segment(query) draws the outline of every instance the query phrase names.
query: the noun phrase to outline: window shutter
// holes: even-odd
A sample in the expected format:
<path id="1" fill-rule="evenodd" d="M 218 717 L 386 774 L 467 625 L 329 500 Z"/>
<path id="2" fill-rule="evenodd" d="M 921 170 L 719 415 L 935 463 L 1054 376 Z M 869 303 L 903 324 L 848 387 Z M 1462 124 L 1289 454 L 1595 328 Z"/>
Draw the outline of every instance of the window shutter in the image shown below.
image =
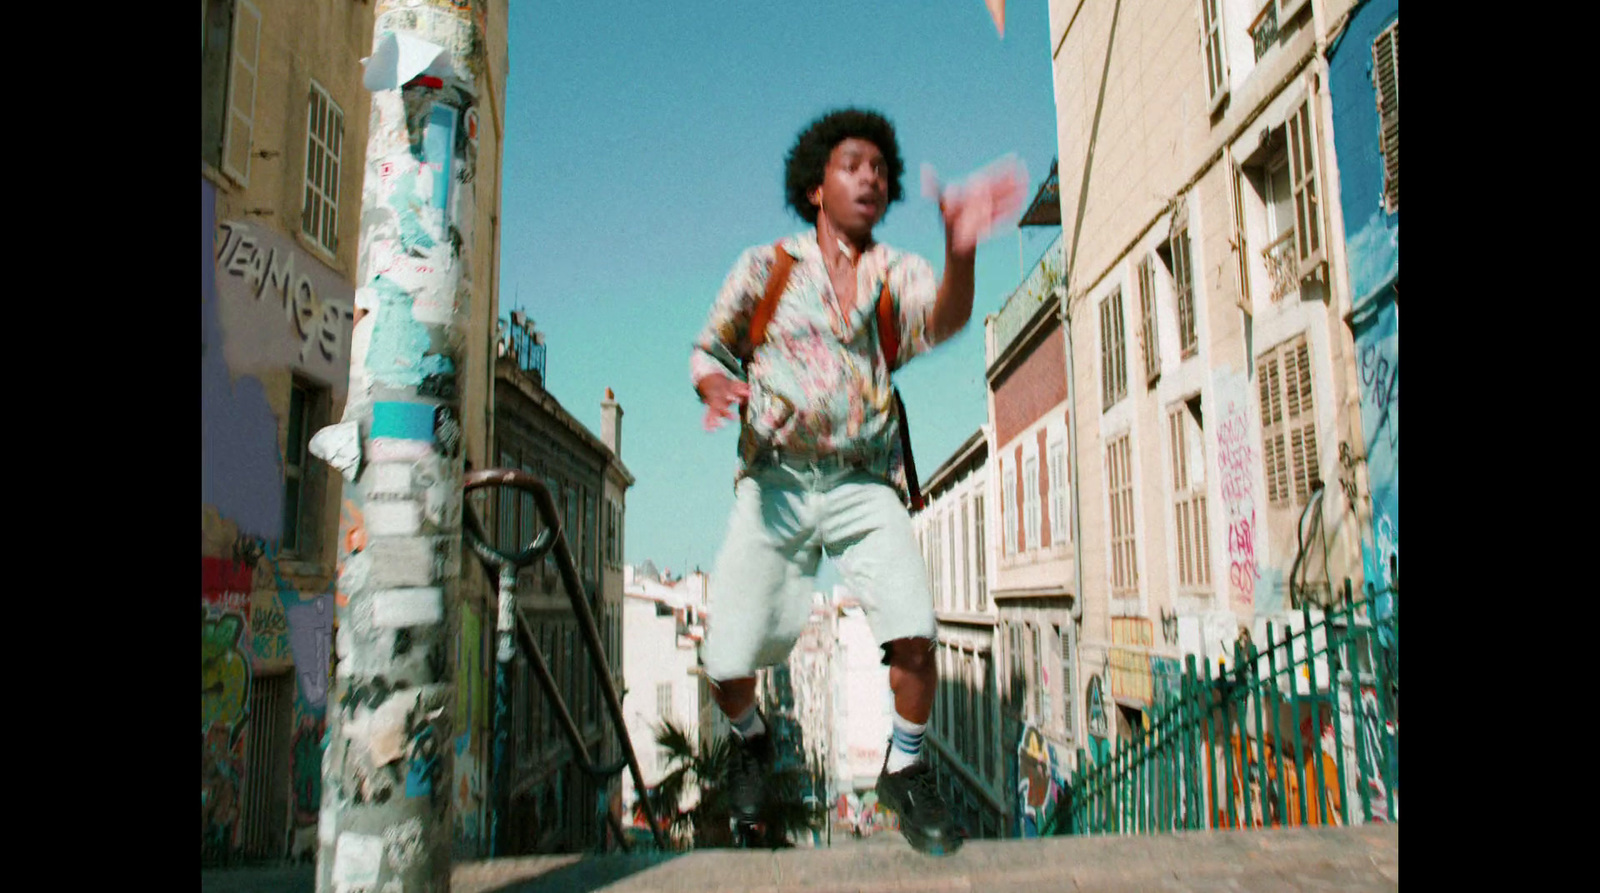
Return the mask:
<path id="1" fill-rule="evenodd" d="M 234 21 L 227 118 L 225 125 L 222 170 L 243 185 L 248 185 L 253 131 L 254 102 L 256 93 L 261 14 L 249 0 L 238 0 Z"/>
<path id="2" fill-rule="evenodd" d="M 1295 210 L 1295 240 L 1298 277 L 1304 279 L 1313 275 L 1324 259 L 1321 228 L 1321 203 L 1318 182 L 1314 94 L 1310 94 L 1288 120 L 1288 135 L 1291 181 Z"/>
<path id="3" fill-rule="evenodd" d="M 1142 346 L 1147 385 L 1153 384 L 1160 372 L 1160 360 L 1157 322 L 1155 304 L 1154 267 L 1151 256 L 1146 255 L 1139 265 L 1139 274 L 1142 327 Z"/>
<path id="4" fill-rule="evenodd" d="M 1302 337 L 1292 349 L 1285 352 L 1285 360 L 1291 431 L 1290 442 L 1293 449 L 1291 460 L 1294 466 L 1295 498 L 1302 503 L 1309 499 L 1313 481 L 1319 479 L 1311 374 L 1308 345 Z"/>
<path id="5" fill-rule="evenodd" d="M 1398 211 L 1398 20 L 1375 39 L 1373 47 L 1374 64 L 1373 69 L 1374 84 L 1380 122 L 1380 147 L 1384 160 L 1384 207 L 1390 213 Z"/>

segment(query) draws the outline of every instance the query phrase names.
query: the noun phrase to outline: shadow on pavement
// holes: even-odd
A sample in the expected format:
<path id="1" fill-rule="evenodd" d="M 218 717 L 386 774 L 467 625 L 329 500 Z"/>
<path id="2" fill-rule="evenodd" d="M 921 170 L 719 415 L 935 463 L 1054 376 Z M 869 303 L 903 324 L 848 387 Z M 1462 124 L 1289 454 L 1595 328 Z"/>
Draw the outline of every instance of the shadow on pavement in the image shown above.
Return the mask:
<path id="1" fill-rule="evenodd" d="M 667 852 L 638 852 L 634 853 L 615 853 L 600 857 L 585 858 L 540 874 L 535 877 L 482 888 L 482 893 L 592 893 L 623 879 L 648 870 L 676 858 L 683 854 Z"/>

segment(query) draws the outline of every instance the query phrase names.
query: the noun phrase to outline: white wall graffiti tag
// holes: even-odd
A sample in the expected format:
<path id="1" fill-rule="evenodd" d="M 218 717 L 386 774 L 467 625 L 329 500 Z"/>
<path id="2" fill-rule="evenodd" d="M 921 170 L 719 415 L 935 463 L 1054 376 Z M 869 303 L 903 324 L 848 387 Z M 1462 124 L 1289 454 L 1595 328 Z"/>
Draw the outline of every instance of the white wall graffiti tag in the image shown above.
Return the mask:
<path id="1" fill-rule="evenodd" d="M 219 222 L 215 255 L 220 316 L 229 345 L 229 367 L 236 372 L 242 371 L 233 360 L 244 357 L 247 351 L 233 349 L 236 343 L 252 352 L 268 351 L 272 361 L 291 363 L 344 377 L 348 366 L 348 350 L 353 319 L 353 289 L 341 277 L 279 233 L 237 221 Z M 274 317 L 283 321 L 278 325 L 269 324 Z"/>
<path id="2" fill-rule="evenodd" d="M 1252 474 L 1253 465 L 1248 418 L 1242 400 L 1234 399 L 1235 388 L 1228 388 L 1218 433 L 1217 450 L 1221 490 L 1228 526 L 1226 538 L 1229 586 L 1232 604 L 1235 609 L 1250 608 L 1254 603 L 1255 585 L 1260 576 L 1255 557 L 1255 517 Z M 1244 392 L 1241 381 L 1238 391 Z"/>

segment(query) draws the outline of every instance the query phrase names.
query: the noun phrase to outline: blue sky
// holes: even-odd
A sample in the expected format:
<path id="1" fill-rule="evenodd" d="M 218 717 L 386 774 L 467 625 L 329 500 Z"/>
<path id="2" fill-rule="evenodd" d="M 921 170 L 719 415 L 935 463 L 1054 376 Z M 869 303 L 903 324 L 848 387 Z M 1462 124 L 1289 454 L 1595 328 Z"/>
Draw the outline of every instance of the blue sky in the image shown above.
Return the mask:
<path id="1" fill-rule="evenodd" d="M 943 270 L 943 232 L 935 206 L 920 195 L 920 165 L 930 162 L 948 182 L 1012 152 L 1027 165 L 1032 196 L 1056 153 L 1047 11 L 1044 2 L 1010 3 L 1005 38 L 999 39 L 982 0 L 824 0 L 790 3 L 633 0 L 607 3 L 511 3 L 502 212 L 500 303 L 502 315 L 521 307 L 546 335 L 548 389 L 579 420 L 598 433 L 600 400 L 609 386 L 624 409 L 622 458 L 638 482 L 629 492 L 624 559 L 680 571 L 712 568 L 731 507 L 736 428 L 705 433 L 700 405 L 688 382 L 688 352 L 729 269 L 741 250 L 806 228 L 785 206 L 782 191 L 783 159 L 801 127 L 827 110 L 852 104 L 880 110 L 895 123 L 905 164 L 904 198 L 875 230 L 878 240 L 922 255 Z M 978 249 L 974 319 L 961 334 L 896 374 L 909 414 L 919 469 L 925 478 L 985 421 L 982 315 L 995 312 L 1056 233 L 1006 228 Z"/>

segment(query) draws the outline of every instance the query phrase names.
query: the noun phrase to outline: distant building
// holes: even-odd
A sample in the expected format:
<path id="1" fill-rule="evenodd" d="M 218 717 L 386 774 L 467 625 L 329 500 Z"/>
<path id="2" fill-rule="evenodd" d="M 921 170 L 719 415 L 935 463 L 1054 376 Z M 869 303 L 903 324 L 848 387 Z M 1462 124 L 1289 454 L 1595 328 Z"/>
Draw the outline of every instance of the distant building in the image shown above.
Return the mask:
<path id="1" fill-rule="evenodd" d="M 622 412 L 609 388 L 601 404 L 601 437 L 597 437 L 543 387 L 544 342 L 518 315 L 502 327 L 494 366 L 496 467 L 521 470 L 542 480 L 552 496 L 586 602 L 594 615 L 615 687 L 623 689 L 622 607 L 625 571 L 621 561 L 627 490 L 635 481 L 619 456 Z M 613 812 L 621 809 L 621 781 L 613 778 L 603 790 L 577 765 L 572 749 L 526 658 L 519 653 L 513 673 L 514 763 L 508 849 L 511 854 L 581 851 L 599 846 L 603 827 L 594 805 L 601 794 Z M 593 760 L 612 763 L 622 755 L 595 670 L 553 555 L 517 575 L 516 598 Z M 512 554 L 532 544 L 545 529 L 531 494 L 500 487 L 481 504 L 494 521 L 493 532 L 499 550 Z M 481 622 L 493 634 L 493 607 Z"/>
<path id="2" fill-rule="evenodd" d="M 648 560 L 640 566 L 624 566 L 622 611 L 624 708 L 628 733 L 639 761 L 644 784 L 653 789 L 669 771 L 667 752 L 657 744 L 657 731 L 667 719 L 682 728 L 699 748 L 728 729 L 725 719 L 719 728 L 716 721 L 721 715 L 712 702 L 708 684 L 699 666 L 699 647 L 704 638 L 707 576 L 697 571 L 681 579 L 664 578 Z M 630 774 L 623 772 L 620 802 L 628 824 L 648 830 Z M 679 809 L 691 809 L 698 801 L 698 789 L 686 790 Z"/>

